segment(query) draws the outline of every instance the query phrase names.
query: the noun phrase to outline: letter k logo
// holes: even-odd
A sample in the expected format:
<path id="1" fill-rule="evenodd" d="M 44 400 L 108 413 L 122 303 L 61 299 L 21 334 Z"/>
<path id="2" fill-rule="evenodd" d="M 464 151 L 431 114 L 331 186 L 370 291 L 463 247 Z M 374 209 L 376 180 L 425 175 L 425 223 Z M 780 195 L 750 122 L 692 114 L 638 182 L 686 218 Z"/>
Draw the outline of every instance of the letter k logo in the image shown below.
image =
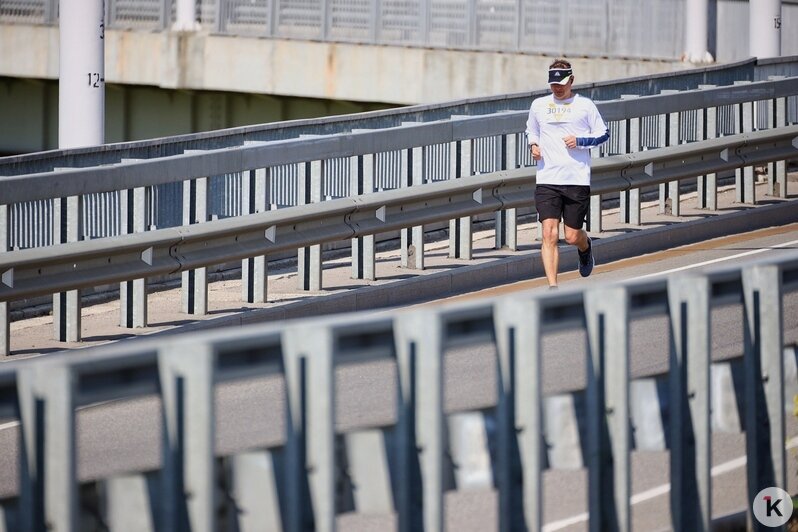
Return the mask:
<path id="1" fill-rule="evenodd" d="M 761 490 L 752 501 L 752 511 L 753 515 L 758 522 L 766 527 L 780 527 L 786 524 L 790 519 L 793 513 L 794 508 L 792 499 L 789 493 L 778 487 L 770 487 Z"/>
<path id="2" fill-rule="evenodd" d="M 779 517 L 783 517 L 783 515 L 779 509 L 779 506 L 783 499 L 777 499 L 775 503 L 772 502 L 772 496 L 765 496 L 763 497 L 766 502 L 766 515 L 770 518 L 774 511 Z"/>

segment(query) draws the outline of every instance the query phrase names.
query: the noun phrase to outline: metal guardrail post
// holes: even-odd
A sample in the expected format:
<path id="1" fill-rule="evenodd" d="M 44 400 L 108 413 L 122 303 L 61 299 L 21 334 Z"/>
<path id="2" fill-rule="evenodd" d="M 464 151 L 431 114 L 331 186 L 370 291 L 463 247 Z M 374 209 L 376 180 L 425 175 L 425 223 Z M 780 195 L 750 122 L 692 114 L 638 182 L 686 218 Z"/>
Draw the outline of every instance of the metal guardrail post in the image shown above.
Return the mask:
<path id="1" fill-rule="evenodd" d="M 449 258 L 472 260 L 472 225 L 470 216 L 449 220 Z M 450 143 L 450 179 L 457 179 L 474 174 L 474 168 L 473 164 L 475 145 L 474 138 Z"/>
<path id="2" fill-rule="evenodd" d="M 282 487 L 277 485 L 276 458 L 274 451 L 270 449 L 259 449 L 236 454 L 230 458 L 230 473 L 232 477 L 231 490 L 237 512 L 235 518 L 236 524 L 241 532 L 248 532 L 262 530 L 287 530 L 283 526 L 280 508 L 279 493 Z"/>
<path id="3" fill-rule="evenodd" d="M 203 267 L 192 270 L 182 272 L 181 298 L 182 302 L 182 311 L 187 314 L 202 315 L 207 314 L 208 306 L 207 296 L 208 292 L 208 283 L 207 268 Z M 188 225 L 200 223 L 205 223 L 208 219 L 208 177 L 183 181 L 183 225 Z"/>
<path id="4" fill-rule="evenodd" d="M 288 327 L 283 333 L 283 341 L 291 423 L 286 426 L 292 433 L 290 441 L 293 452 L 302 449 L 290 462 L 288 474 L 294 483 L 307 479 L 311 500 L 307 501 L 300 495 L 299 501 L 289 501 L 289 530 L 303 530 L 307 528 L 295 526 L 309 518 L 312 510 L 313 529 L 322 532 L 331 532 L 335 530 L 336 457 L 335 452 L 335 395 L 332 327 L 315 325 Z M 292 489 L 290 496 L 297 495 Z"/>
<path id="5" fill-rule="evenodd" d="M 680 112 L 677 112 L 668 114 L 667 139 L 667 146 L 678 146 L 680 143 L 680 133 L 682 116 Z M 670 201 L 670 214 L 677 217 L 680 216 L 681 209 L 680 192 L 680 181 L 673 181 L 667 184 L 668 190 L 667 196 Z M 665 91 L 660 91 L 664 93 Z"/>
<path id="6" fill-rule="evenodd" d="M 215 531 L 216 507 L 215 415 L 214 375 L 215 354 L 212 346 L 208 343 L 175 342 L 162 348 L 158 355 L 164 418 L 162 465 L 161 524 L 164 530 Z"/>
<path id="7" fill-rule="evenodd" d="M 619 222 L 639 226 L 641 222 L 640 188 L 636 188 L 629 190 L 619 192 L 620 205 L 619 212 L 620 215 Z M 636 153 L 640 151 L 641 141 L 641 119 L 638 117 L 627 119 L 628 127 L 626 153 Z M 640 97 L 637 95 L 621 95 L 621 99 L 631 99 Z"/>
<path id="8" fill-rule="evenodd" d="M 415 436 L 400 442 L 401 453 L 409 453 L 400 458 L 404 485 L 401 489 L 398 510 L 400 517 L 399 530 L 403 532 L 418 529 L 410 523 L 413 512 L 418 513 L 415 497 L 421 495 L 422 530 L 444 530 L 444 514 L 443 510 L 445 430 L 443 408 L 443 363 L 444 331 L 439 315 L 430 311 L 424 310 L 397 315 L 394 325 L 402 393 L 405 404 L 410 401 L 413 406 L 413 426 L 407 428 Z M 410 476 L 412 463 L 417 457 L 419 463 L 423 490 L 417 491 L 410 489 L 413 485 Z M 403 444 L 415 440 L 415 445 L 412 449 Z M 400 409 L 407 408 L 401 404 Z"/>
<path id="9" fill-rule="evenodd" d="M 395 502 L 398 532 L 409 532 L 423 529 L 423 523 L 421 495 L 423 491 L 419 470 L 417 437 L 416 436 L 416 400 L 418 385 L 416 377 L 417 349 L 413 340 L 404 337 L 395 320 L 393 326 L 398 379 L 396 404 L 397 414 L 395 433 L 396 463 L 396 481 L 394 482 Z"/>
<path id="10" fill-rule="evenodd" d="M 755 191 L 755 183 L 754 168 L 751 166 L 746 166 L 741 169 L 736 170 L 736 202 L 746 204 L 756 204 Z M 739 125 L 741 133 L 749 133 L 754 131 L 754 102 L 748 101 L 737 106 L 740 119 Z M 733 85 L 746 85 L 752 83 L 749 81 L 735 81 Z"/>
<path id="11" fill-rule="evenodd" d="M 109 530 L 124 532 L 154 532 L 158 530 L 155 503 L 157 495 L 157 479 L 145 472 L 116 475 L 103 480 L 106 512 L 105 522 Z"/>
<path id="12" fill-rule="evenodd" d="M 673 146 L 678 144 L 678 113 L 670 113 L 668 114 L 662 114 L 658 115 L 658 147 Z M 674 204 L 678 204 L 671 195 L 672 189 L 668 183 L 661 183 L 659 186 L 659 214 L 671 214 Z M 671 119 L 675 114 L 677 123 L 675 130 L 676 134 L 676 139 L 674 143 L 672 133 L 675 129 L 671 123 Z M 678 93 L 680 91 L 674 90 L 660 90 L 661 95 Z"/>
<path id="13" fill-rule="evenodd" d="M 352 257 L 352 279 L 376 280 L 376 275 L 375 269 L 376 265 L 375 242 L 374 235 L 368 235 L 351 239 Z M 375 154 L 365 154 L 361 156 L 354 156 L 350 158 L 350 190 L 359 195 L 374 193 Z"/>
<path id="14" fill-rule="evenodd" d="M 716 172 L 697 177 L 697 188 L 698 208 L 713 211 L 717 211 L 717 179 Z M 713 139 L 718 137 L 717 122 L 717 107 L 707 107 L 704 111 L 704 123 L 705 129 L 702 137 L 706 140 Z M 714 88 L 716 85 L 699 85 L 699 89 L 704 90 Z"/>
<path id="15" fill-rule="evenodd" d="M 709 531 L 711 527 L 711 458 L 710 399 L 712 395 L 710 376 L 711 343 L 710 286 L 707 277 L 679 276 L 668 280 L 668 291 L 671 334 L 669 411 L 670 415 L 670 462 L 672 527 L 676 530 L 688 530 Z"/>
<path id="16" fill-rule="evenodd" d="M 513 251 L 517 251 L 517 221 L 518 217 L 516 208 L 498 210 L 495 215 L 495 248 L 498 249 L 506 248 Z M 499 144 L 499 150 L 501 153 L 501 162 L 498 168 L 506 170 L 518 168 L 520 165 L 518 159 L 518 145 L 519 135 L 512 133 L 510 134 L 502 135 Z"/>
<path id="17" fill-rule="evenodd" d="M 497 486 L 499 501 L 499 531 L 504 532 L 512 530 L 540 530 L 543 524 L 542 481 L 545 448 L 543 439 L 541 308 L 539 300 L 523 301 L 505 299 L 497 303 L 494 313 L 499 370 L 499 381 L 497 415 L 498 423 L 498 449 Z M 522 489 L 518 490 L 515 480 L 519 465 L 522 472 Z"/>
<path id="18" fill-rule="evenodd" d="M 745 415 L 745 426 L 749 500 L 753 500 L 760 490 L 772 486 L 786 488 L 785 420 L 784 403 L 783 321 L 781 269 L 776 265 L 759 265 L 743 270 L 744 319 Z"/>
<path id="19" fill-rule="evenodd" d="M 776 166 L 778 162 L 769 162 L 766 166 L 767 176 L 767 182 L 766 195 L 773 197 L 778 197 L 777 184 L 778 180 L 776 174 Z M 766 115 L 767 129 L 773 129 L 776 125 L 777 121 L 776 116 L 776 109 L 778 98 L 773 99 L 768 99 L 766 102 Z M 774 80 L 775 76 L 769 76 L 768 80 Z"/>
<path id="20" fill-rule="evenodd" d="M 10 344 L 10 324 L 9 303 L 4 301 L 0 303 L 0 356 L 6 356 L 11 353 Z M 9 240 L 11 224 L 10 215 L 10 210 L 8 206 L 0 204 L 0 254 L 4 253 L 9 251 Z M 5 279 L 0 278 L 0 282 L 5 282 Z M 1 277 L 6 272 L 0 272 Z"/>
<path id="21" fill-rule="evenodd" d="M 787 198 L 787 180 L 786 161 L 782 160 L 783 161 L 777 161 L 773 180 L 778 183 L 778 195 L 782 198 Z M 787 123 L 787 98 L 777 98 L 775 105 L 775 128 L 786 127 Z"/>
<path id="22" fill-rule="evenodd" d="M 81 338 L 81 303 L 79 290 L 72 290 L 53 295 L 53 311 L 54 339 L 63 342 L 78 342 Z M 82 196 L 73 196 L 66 198 L 54 198 L 53 219 L 54 223 L 53 238 L 56 243 L 76 242 L 80 240 L 83 232 L 81 227 L 83 202 Z"/>
<path id="23" fill-rule="evenodd" d="M 124 328 L 141 328 L 147 326 L 147 296 L 146 279 L 131 280 L 120 283 L 120 326 Z M 122 234 L 143 233 L 146 229 L 146 187 L 139 187 L 120 191 L 120 211 L 122 223 Z"/>
<path id="24" fill-rule="evenodd" d="M 627 531 L 631 529 L 629 500 L 631 495 L 629 391 L 629 307 L 626 287 L 590 289 L 584 296 L 589 348 L 587 397 L 589 437 L 588 445 L 589 497 L 589 529 L 593 532 L 608 530 Z"/>
<path id="25" fill-rule="evenodd" d="M 264 255 L 242 259 L 242 301 L 250 303 L 267 303 L 268 279 L 268 263 Z M 242 181 L 242 198 L 243 214 L 266 212 L 270 205 L 269 196 L 270 192 L 269 183 L 270 168 L 254 169 L 244 173 Z"/>
<path id="26" fill-rule="evenodd" d="M 786 161 L 777 161 L 768 164 L 768 183 L 767 192 L 768 196 L 786 198 L 787 181 L 786 176 Z M 787 125 L 786 114 L 786 98 L 775 98 L 768 101 L 768 128 L 774 128 L 783 127 Z M 784 76 L 769 76 L 768 81 L 776 81 L 784 78 Z"/>
<path id="27" fill-rule="evenodd" d="M 18 374 L 23 456 L 27 463 L 20 464 L 29 483 L 22 488 L 29 487 L 31 491 L 23 496 L 26 504 L 21 510 L 21 520 L 33 530 L 52 530 L 60 532 L 70 532 L 78 529 L 78 508 L 76 470 L 74 388 L 72 370 L 68 365 L 50 364 L 25 367 Z"/>
<path id="28" fill-rule="evenodd" d="M 286 411 L 287 415 L 286 424 L 286 486 L 287 500 L 284 526 L 286 530 L 292 531 L 305 530 L 305 521 L 311 519 L 307 516 L 311 511 L 311 503 L 307 498 L 306 455 L 305 451 L 306 385 L 306 361 L 300 352 L 293 350 L 290 354 L 286 348 L 287 341 L 283 347 L 284 366 L 287 401 Z"/>
<path id="29" fill-rule="evenodd" d="M 322 289 L 322 267 L 321 244 L 300 248 L 298 252 L 297 274 L 298 278 L 298 289 L 306 291 L 318 291 Z M 322 196 L 322 182 L 325 170 L 325 161 L 316 160 L 305 163 L 299 163 L 297 175 L 298 183 L 298 204 L 302 205 L 321 202 Z"/>
<path id="30" fill-rule="evenodd" d="M 602 229 L 602 217 L 601 194 L 591 194 L 585 229 L 589 232 L 601 233 Z M 592 157 L 594 160 L 598 158 L 598 149 L 591 149 Z M 564 224 L 560 224 L 561 239 L 563 238 Z M 539 222 L 540 233 L 542 236 L 542 224 Z"/>
<path id="31" fill-rule="evenodd" d="M 402 228 L 401 233 L 401 268 L 424 270 L 424 235 L 423 226 L 415 226 L 411 228 Z M 403 187 L 410 187 L 420 185 L 425 182 L 425 165 L 426 147 L 416 147 L 401 150 L 401 178 Z"/>

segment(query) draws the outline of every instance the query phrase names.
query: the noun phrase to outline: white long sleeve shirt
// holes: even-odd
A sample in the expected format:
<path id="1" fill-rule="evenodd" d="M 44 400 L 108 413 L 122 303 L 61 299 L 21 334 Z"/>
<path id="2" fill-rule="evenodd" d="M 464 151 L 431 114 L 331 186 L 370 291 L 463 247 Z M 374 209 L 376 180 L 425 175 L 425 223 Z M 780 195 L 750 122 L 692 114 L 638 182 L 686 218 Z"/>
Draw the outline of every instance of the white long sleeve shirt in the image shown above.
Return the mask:
<path id="1" fill-rule="evenodd" d="M 557 100 L 551 94 L 534 100 L 531 104 L 527 123 L 526 134 L 529 145 L 538 144 L 542 159 L 538 161 L 536 184 L 571 185 L 590 185 L 590 166 L 591 158 L 590 149 L 604 143 L 609 137 L 609 130 L 593 102 L 588 98 L 575 95 L 566 100 Z M 562 139 L 570 134 L 577 138 L 577 148 L 569 149 Z"/>

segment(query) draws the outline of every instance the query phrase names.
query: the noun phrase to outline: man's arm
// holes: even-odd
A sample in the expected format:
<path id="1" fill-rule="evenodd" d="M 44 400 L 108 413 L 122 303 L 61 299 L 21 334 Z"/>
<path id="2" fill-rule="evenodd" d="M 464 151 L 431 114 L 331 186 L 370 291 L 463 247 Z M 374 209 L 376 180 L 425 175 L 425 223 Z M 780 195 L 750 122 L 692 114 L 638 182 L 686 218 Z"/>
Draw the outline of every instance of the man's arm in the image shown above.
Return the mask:
<path id="1" fill-rule="evenodd" d="M 589 102 L 590 109 L 588 114 L 590 134 L 585 136 L 580 136 L 576 138 L 576 147 L 589 149 L 600 145 L 607 141 L 610 136 L 609 129 L 592 101 Z"/>
<path id="2" fill-rule="evenodd" d="M 530 109 L 525 133 L 531 154 L 534 160 L 540 160 L 541 157 L 539 145 L 540 135 L 539 123 L 533 109 L 534 103 L 530 108 Z"/>

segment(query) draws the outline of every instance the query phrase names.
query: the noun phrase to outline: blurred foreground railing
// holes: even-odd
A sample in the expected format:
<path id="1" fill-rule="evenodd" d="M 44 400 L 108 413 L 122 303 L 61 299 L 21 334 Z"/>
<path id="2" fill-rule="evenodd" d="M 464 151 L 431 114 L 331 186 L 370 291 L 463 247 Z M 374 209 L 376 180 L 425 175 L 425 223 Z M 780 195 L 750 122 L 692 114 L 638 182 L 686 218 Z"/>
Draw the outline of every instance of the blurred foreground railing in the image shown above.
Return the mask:
<path id="1" fill-rule="evenodd" d="M 670 450 L 670 528 L 710 530 L 713 481 L 711 473 L 713 437 L 722 432 L 746 432 L 748 502 L 764 487 L 786 487 L 785 417 L 798 390 L 795 347 L 784 348 L 784 305 L 798 288 L 798 254 L 787 250 L 781 256 L 742 267 L 556 293 L 519 293 L 509 297 L 389 313 L 351 315 L 209 332 L 177 339 L 153 339 L 5 364 L 0 369 L 0 412 L 5 422 L 20 422 L 17 496 L 3 500 L 0 515 L 12 530 L 75 530 L 81 517 L 76 461 L 77 436 L 76 409 L 88 405 L 156 394 L 162 403 L 161 469 L 154 471 L 119 471 L 91 480 L 102 488 L 102 519 L 109 530 L 210 530 L 219 528 L 221 514 L 241 530 L 303 530 L 311 521 L 315 530 L 334 530 L 340 512 L 395 516 L 399 530 L 444 530 L 444 493 L 470 484 L 463 474 L 473 463 L 464 452 L 458 426 L 469 425 L 469 444 L 490 460 L 479 487 L 498 493 L 498 530 L 542 529 L 542 474 L 545 469 L 587 468 L 590 530 L 630 530 L 631 451 Z M 218 458 L 216 392 L 221 383 L 269 375 L 285 383 L 280 389 L 284 437 L 266 447 Z M 341 389 L 336 386 L 336 370 L 379 361 L 394 368 L 396 413 L 384 424 L 341 430 L 336 418 Z M 496 402 L 477 411 L 444 413 L 444 355 L 449 350 L 487 345 L 495 346 L 495 375 L 481 377 L 496 390 Z M 552 395 L 542 393 L 543 339 L 564 330 L 586 335 L 585 388 Z M 670 348 L 667 372 L 633 379 L 630 369 L 631 329 L 637 319 L 665 318 Z M 742 355 L 715 361 L 712 352 L 712 312 L 732 306 L 741 307 Z"/>

